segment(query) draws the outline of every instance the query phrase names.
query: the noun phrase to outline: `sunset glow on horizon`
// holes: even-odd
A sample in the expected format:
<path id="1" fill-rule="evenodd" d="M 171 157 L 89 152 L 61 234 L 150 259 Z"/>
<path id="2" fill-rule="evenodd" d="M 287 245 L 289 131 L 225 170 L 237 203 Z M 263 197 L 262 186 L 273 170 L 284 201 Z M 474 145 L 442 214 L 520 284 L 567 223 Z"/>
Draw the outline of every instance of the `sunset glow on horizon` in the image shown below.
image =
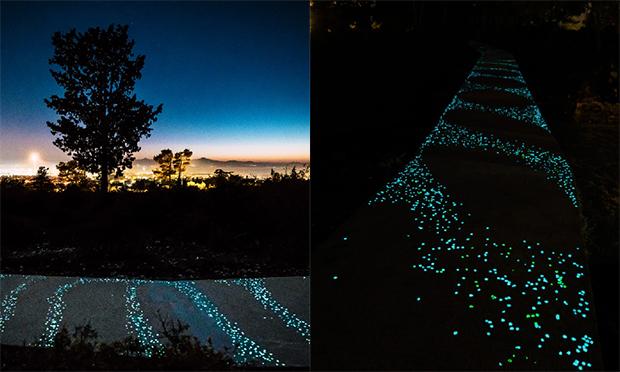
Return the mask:
<path id="1" fill-rule="evenodd" d="M 48 60 L 52 55 L 51 35 L 57 31 L 65 32 L 74 27 L 79 31 L 114 23 L 129 25 L 129 37 L 135 40 L 134 53 L 146 55 L 142 79 L 137 81 L 135 94 L 152 106 L 163 102 L 163 111 L 153 125 L 151 136 L 140 140 L 141 150 L 134 154 L 136 159 L 151 158 L 163 149 L 178 151 L 188 148 L 193 152 L 193 159 L 231 160 L 265 162 L 309 162 L 310 150 L 308 5 L 304 3 L 223 3 L 201 2 L 172 4 L 164 3 L 74 3 L 3 3 L 1 17 L 2 87 L 0 91 L 0 174 L 33 174 L 38 166 L 47 166 L 53 174 L 57 162 L 71 160 L 69 156 L 52 144 L 54 137 L 45 123 L 56 120 L 56 114 L 45 106 L 43 98 L 62 93 L 50 75 Z"/>

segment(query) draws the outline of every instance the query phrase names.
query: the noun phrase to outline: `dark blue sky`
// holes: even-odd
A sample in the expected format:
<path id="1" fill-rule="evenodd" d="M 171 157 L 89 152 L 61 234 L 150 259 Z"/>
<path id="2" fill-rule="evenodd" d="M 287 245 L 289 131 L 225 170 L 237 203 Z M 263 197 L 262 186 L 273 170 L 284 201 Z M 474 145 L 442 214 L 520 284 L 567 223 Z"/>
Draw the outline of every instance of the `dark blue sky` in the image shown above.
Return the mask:
<path id="1" fill-rule="evenodd" d="M 73 27 L 83 31 L 92 26 L 107 26 L 111 23 L 129 24 L 130 37 L 136 41 L 135 52 L 147 55 L 142 77 L 135 92 L 149 104 L 164 103 L 164 110 L 155 124 L 151 138 L 141 141 L 142 150 L 137 157 L 151 157 L 164 147 L 178 151 L 188 146 L 197 157 L 204 156 L 217 159 L 309 159 L 309 11 L 307 3 L 301 2 L 174 2 L 1 2 L 1 61 L 0 164 L 27 162 L 29 154 L 36 150 L 44 161 L 57 162 L 65 156 L 51 144 L 53 138 L 44 121 L 55 119 L 55 113 L 44 105 L 43 99 L 60 92 L 49 72 L 48 59 L 52 56 L 51 36 L 54 31 L 66 31 Z"/>

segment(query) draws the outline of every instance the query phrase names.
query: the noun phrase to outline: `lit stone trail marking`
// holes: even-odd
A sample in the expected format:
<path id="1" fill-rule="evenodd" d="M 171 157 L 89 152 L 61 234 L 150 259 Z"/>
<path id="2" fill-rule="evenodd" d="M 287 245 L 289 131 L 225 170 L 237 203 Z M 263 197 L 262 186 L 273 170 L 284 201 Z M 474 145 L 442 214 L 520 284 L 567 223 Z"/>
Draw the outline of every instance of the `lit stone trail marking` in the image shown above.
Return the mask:
<path id="1" fill-rule="evenodd" d="M 418 229 L 422 230 L 428 226 L 438 233 L 448 231 L 454 225 L 462 225 L 461 217 L 455 209 L 463 205 L 452 200 L 445 187 L 435 180 L 427 167 L 423 164 L 421 154 L 407 165 L 405 169 L 370 201 L 368 205 L 377 205 L 385 202 L 406 204 L 414 214 L 413 220 L 417 225 Z"/>
<path id="2" fill-rule="evenodd" d="M 486 65 L 498 65 L 503 66 L 507 69 L 511 71 L 518 71 L 518 65 L 516 61 L 512 60 L 509 62 L 504 62 L 497 60 L 489 60 L 481 59 L 476 63 L 475 67 L 482 68 Z"/>
<path id="3" fill-rule="evenodd" d="M 505 70 L 493 69 L 500 72 L 499 73 L 491 73 L 484 71 L 489 69 L 482 69 L 480 70 L 474 70 L 470 73 L 469 78 L 485 77 L 488 78 L 495 78 L 515 81 L 521 83 L 526 83 L 523 77 L 519 75 L 515 75 L 508 73 L 501 74 L 501 72 L 509 72 Z"/>
<path id="4" fill-rule="evenodd" d="M 40 340 L 41 346 L 50 347 L 54 346 L 54 339 L 60 328 L 63 317 L 63 313 L 66 307 L 66 304 L 63 299 L 64 294 L 76 285 L 86 283 L 87 279 L 80 278 L 73 282 L 62 285 L 57 288 L 53 296 L 47 299 L 47 300 L 50 305 L 45 323 L 45 330 Z"/>
<path id="5" fill-rule="evenodd" d="M 534 100 L 529 90 L 526 86 L 520 87 L 512 87 L 500 86 L 487 83 L 482 83 L 469 80 L 466 80 L 459 92 L 460 93 L 479 91 L 492 90 L 504 93 L 513 94 L 527 99 L 530 104 L 533 104 Z"/>
<path id="6" fill-rule="evenodd" d="M 77 286 L 92 283 L 127 283 L 128 287 L 127 295 L 126 308 L 128 316 L 128 321 L 127 328 L 136 331 L 136 335 L 141 344 L 146 347 L 146 355 L 151 357 L 151 350 L 148 346 L 155 341 L 146 338 L 145 324 L 143 315 L 139 312 L 139 305 L 135 298 L 129 299 L 131 294 L 129 281 L 123 279 L 109 278 L 80 278 L 76 280 L 62 285 L 55 290 L 54 295 L 48 298 L 47 301 L 50 305 L 45 322 L 45 330 L 39 342 L 40 346 L 53 347 L 55 337 L 61 326 L 65 310 L 67 306 L 63 296 L 69 291 Z M 137 322 L 134 324 L 128 324 L 133 322 Z"/>
<path id="7" fill-rule="evenodd" d="M 145 351 L 145 355 L 149 357 L 160 350 L 163 346 L 159 340 L 160 336 L 154 331 L 147 318 L 145 317 L 140 305 L 137 294 L 137 285 L 127 281 L 126 296 L 127 321 L 126 326 L 130 334 L 132 334 L 137 337 L 138 341 Z"/>
<path id="8" fill-rule="evenodd" d="M 431 145 L 448 146 L 459 146 L 471 149 L 487 150 L 499 155 L 504 155 L 516 159 L 529 167 L 545 173 L 548 179 L 556 184 L 567 196 L 576 208 L 577 202 L 572 172 L 568 162 L 560 155 L 524 143 L 514 142 L 503 140 L 491 134 L 486 134 L 467 129 L 456 125 L 450 124 L 441 119 L 439 123 L 424 143 L 422 150 Z"/>
<path id="9" fill-rule="evenodd" d="M 234 322 L 229 319 L 208 296 L 199 289 L 194 281 L 173 281 L 139 280 L 112 278 L 68 278 L 60 285 L 50 277 L 27 276 L 2 274 L 2 284 L 10 280 L 21 280 L 17 287 L 6 294 L 2 302 L 2 313 L 0 317 L 0 329 L 4 331 L 7 323 L 18 317 L 18 324 L 26 324 L 25 328 L 13 326 L 10 331 L 10 340 L 8 344 L 26 339 L 29 334 L 39 334 L 36 344 L 45 347 L 53 347 L 56 336 L 63 324 L 69 328 L 76 325 L 70 322 L 84 321 L 71 316 L 65 320 L 67 308 L 73 310 L 75 301 L 83 306 L 93 306 L 92 310 L 79 308 L 80 313 L 86 312 L 95 315 L 99 326 L 105 328 L 108 323 L 114 326 L 124 324 L 124 333 L 135 336 L 149 358 L 163 349 L 163 339 L 154 327 L 153 321 L 145 313 L 145 303 L 151 312 L 158 310 L 151 303 L 151 297 L 141 297 L 138 292 L 141 286 L 152 285 L 155 292 L 161 286 L 173 288 L 193 304 L 192 309 L 187 309 L 179 316 L 192 318 L 194 322 L 205 322 L 207 317 L 213 320 L 215 326 L 228 336 L 234 360 L 239 363 L 255 361 L 264 365 L 284 366 L 285 362 L 252 339 Z M 231 308 L 236 316 L 251 322 L 255 310 L 244 308 L 254 306 L 268 308 L 283 320 L 281 327 L 271 324 L 253 328 L 253 334 L 272 345 L 280 343 L 279 329 L 294 328 L 300 335 L 289 335 L 278 348 L 278 354 L 282 353 L 285 360 L 292 360 L 293 365 L 305 366 L 303 350 L 308 350 L 310 331 L 309 324 L 275 301 L 264 285 L 264 279 L 246 280 L 227 280 L 239 285 L 239 290 L 226 299 L 235 305 L 237 296 L 247 290 L 253 295 L 251 302 L 241 302 L 245 307 Z M 105 284 L 123 287 L 123 295 L 106 297 L 104 303 L 97 298 L 84 302 L 82 297 L 84 292 L 66 295 L 78 286 L 99 286 Z M 23 297 L 38 303 L 42 301 L 35 298 L 42 295 L 47 296 L 46 301 L 48 305 L 45 318 L 41 317 L 39 326 L 26 305 L 19 305 L 17 299 Z M 306 278 L 270 278 L 270 283 L 298 283 Z M 124 310 L 122 319 L 118 319 L 119 311 L 106 312 L 105 306 L 119 307 Z M 118 337 L 119 332 L 109 327 L 108 337 Z M 36 292 L 29 293 L 30 284 L 40 282 Z M 294 303 L 304 298 L 303 293 L 295 292 Z M 209 329 L 202 327 L 207 333 L 205 337 L 209 336 Z M 121 339 L 111 339 L 104 342 L 117 341 Z M 289 287 L 284 285 L 284 295 Z M 86 291 L 91 294 L 96 292 Z"/>
<path id="10" fill-rule="evenodd" d="M 272 354 L 257 344 L 246 336 L 241 329 L 227 319 L 218 309 L 201 291 L 197 289 L 194 282 L 181 282 L 165 282 L 187 296 L 193 301 L 194 305 L 202 311 L 208 316 L 214 319 L 217 324 L 232 340 L 234 345 L 238 345 L 234 357 L 237 362 L 241 363 L 257 359 L 266 364 L 285 365 Z"/>
<path id="11" fill-rule="evenodd" d="M 274 313 L 284 322 L 286 326 L 295 330 L 306 339 L 306 341 L 310 342 L 310 327 L 307 322 L 299 318 L 293 313 L 274 299 L 271 293 L 265 286 L 265 281 L 261 278 L 251 278 L 247 279 L 222 280 L 222 282 L 228 285 L 233 284 L 239 285 L 249 291 L 254 297 L 258 301 L 264 306 L 264 308 Z"/>
<path id="12" fill-rule="evenodd" d="M 2 300 L 1 304 L 0 304 L 2 312 L 0 315 L 0 333 L 4 332 L 5 327 L 5 323 L 13 317 L 19 293 L 23 291 L 31 284 L 46 277 L 38 276 L 36 277 L 25 277 L 26 281 L 20 284 L 14 289 L 9 292 Z M 6 275 L 2 275 L 0 279 L 6 278 Z"/>
<path id="13" fill-rule="evenodd" d="M 475 344 L 475 339 L 495 341 L 507 348 L 495 355 L 495 368 L 509 369 L 545 368 L 540 365 L 579 370 L 593 368 L 596 358 L 591 349 L 595 345 L 587 272 L 583 263 L 584 255 L 576 238 L 573 243 L 560 245 L 543 241 L 509 241 L 513 236 L 521 234 L 519 226 L 510 234 L 504 226 L 479 226 L 483 216 L 472 215 L 467 205 L 455 198 L 455 190 L 449 189 L 433 173 L 427 156 L 435 156 L 431 149 L 450 148 L 466 155 L 470 150 L 478 151 L 480 157 L 491 154 L 500 156 L 502 162 L 508 161 L 543 174 L 565 196 L 572 207 L 578 208 L 578 200 L 571 167 L 562 155 L 519 140 L 506 139 L 492 133 L 493 127 L 475 131 L 459 124 L 459 110 L 489 113 L 521 122 L 525 126 L 515 133 L 543 137 L 532 125 L 550 132 L 514 60 L 506 59 L 496 60 L 490 55 L 483 55 L 451 102 L 442 114 L 437 125 L 423 142 L 415 158 L 367 203 L 372 209 L 360 213 L 359 220 L 353 219 L 346 232 L 351 243 L 337 243 L 353 252 L 367 248 L 354 244 L 364 244 L 363 236 L 357 239 L 353 231 L 370 236 L 375 232 L 363 230 L 363 215 L 390 203 L 408 207 L 411 225 L 402 228 L 404 233 L 384 239 L 392 247 L 401 246 L 410 249 L 412 275 L 429 276 L 428 283 L 444 278 L 454 300 L 442 302 L 458 305 L 469 323 L 466 328 L 450 319 L 441 336 L 453 340 L 466 339 Z M 493 92 L 516 97 L 519 104 L 484 103 L 487 97 L 493 102 Z M 507 87 L 515 84 L 479 83 L 480 76 L 522 82 L 522 87 Z M 433 300 L 422 296 L 412 293 L 416 308 L 427 306 Z M 334 273 L 352 276 L 345 268 L 330 267 L 326 275 L 335 280 Z M 460 94 L 482 92 L 475 103 L 461 98 Z M 378 216 L 385 218 L 393 209 L 382 209 Z M 391 230 L 372 225 L 377 234 Z M 331 281 L 334 291 L 346 288 Z M 345 260 L 340 265 L 356 265 Z"/>
<path id="14" fill-rule="evenodd" d="M 472 71 L 481 72 L 486 71 L 484 70 L 491 71 L 498 71 L 504 73 L 504 75 L 513 75 L 513 74 L 521 77 L 520 71 L 517 69 L 513 67 L 503 66 L 505 67 L 491 67 L 487 65 L 481 64 L 480 65 L 476 65 Z"/>
<path id="15" fill-rule="evenodd" d="M 484 105 L 463 100 L 457 95 L 449 105 L 446 111 L 461 109 L 474 111 L 487 112 L 510 118 L 511 119 L 522 121 L 541 128 L 548 132 L 549 130 L 546 123 L 542 117 L 540 111 L 536 105 L 529 105 L 524 108 L 516 107 L 501 107 Z"/>

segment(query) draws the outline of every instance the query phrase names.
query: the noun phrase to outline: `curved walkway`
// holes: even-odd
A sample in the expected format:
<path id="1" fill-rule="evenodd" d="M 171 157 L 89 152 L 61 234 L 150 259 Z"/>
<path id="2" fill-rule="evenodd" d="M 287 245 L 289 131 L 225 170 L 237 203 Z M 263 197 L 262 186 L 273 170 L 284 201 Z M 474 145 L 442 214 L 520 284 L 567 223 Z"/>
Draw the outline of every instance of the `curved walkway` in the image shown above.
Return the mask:
<path id="1" fill-rule="evenodd" d="M 304 277 L 265 278 L 224 280 L 171 281 L 7 275 L 0 276 L 1 299 L 0 336 L 1 343 L 14 345 L 31 344 L 53 346 L 55 336 L 63 325 L 72 333 L 73 327 L 90 323 L 98 334 L 98 342 L 119 341 L 133 334 L 144 347 L 148 356 L 157 353 L 162 344 L 158 312 L 165 318 L 181 321 L 190 325 L 189 332 L 205 343 L 210 337 L 215 348 L 234 350 L 233 358 L 240 363 L 254 360 L 268 366 L 308 366 L 310 333 L 309 318 L 309 279 Z"/>
<path id="2" fill-rule="evenodd" d="M 579 370 L 600 368 L 600 361 L 588 271 L 580 236 L 579 204 L 570 167 L 552 136 L 512 56 L 505 51 L 486 49 L 412 161 L 342 228 L 340 234 L 312 252 L 313 274 L 313 368 L 387 369 Z M 330 355 L 339 345 L 346 345 L 338 354 Z"/>

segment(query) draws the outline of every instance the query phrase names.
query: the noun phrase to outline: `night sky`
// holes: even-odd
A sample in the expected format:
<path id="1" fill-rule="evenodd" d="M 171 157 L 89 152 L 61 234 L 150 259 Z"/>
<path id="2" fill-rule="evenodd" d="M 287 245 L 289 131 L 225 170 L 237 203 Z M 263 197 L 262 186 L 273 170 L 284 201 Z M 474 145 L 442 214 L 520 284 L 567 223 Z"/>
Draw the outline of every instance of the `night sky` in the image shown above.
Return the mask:
<path id="1" fill-rule="evenodd" d="M 0 171 L 22 166 L 32 168 L 31 153 L 38 152 L 42 163 L 53 163 L 69 158 L 52 144 L 53 138 L 45 122 L 56 118 L 55 112 L 45 106 L 43 99 L 53 94 L 62 94 L 50 75 L 48 61 L 52 54 L 51 35 L 56 31 L 65 32 L 74 27 L 83 31 L 92 26 L 107 27 L 110 23 L 129 24 L 129 34 L 136 42 L 134 52 L 147 55 L 142 79 L 136 85 L 137 96 L 152 105 L 164 103 L 163 112 L 155 124 L 150 138 L 141 140 L 142 149 L 136 158 L 151 157 L 165 147 L 175 151 L 190 148 L 196 156 L 224 160 L 309 160 L 309 10 L 306 2 L 243 3 L 191 2 L 182 3 L 120 2 L 96 3 L 78 2 L 1 2 L 1 54 Z"/>

